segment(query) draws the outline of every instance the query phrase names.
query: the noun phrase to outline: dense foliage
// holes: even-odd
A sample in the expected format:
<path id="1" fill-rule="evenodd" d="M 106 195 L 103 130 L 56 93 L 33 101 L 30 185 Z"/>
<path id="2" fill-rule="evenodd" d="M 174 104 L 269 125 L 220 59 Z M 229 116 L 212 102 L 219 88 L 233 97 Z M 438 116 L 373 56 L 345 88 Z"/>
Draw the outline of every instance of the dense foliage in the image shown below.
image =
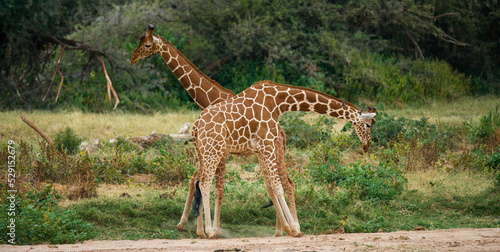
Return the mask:
<path id="1" fill-rule="evenodd" d="M 147 24 L 155 23 L 157 33 L 171 41 L 205 73 L 237 93 L 258 80 L 269 79 L 277 82 L 309 87 L 353 101 L 362 98 L 390 103 L 423 103 L 438 99 L 452 99 L 469 94 L 499 94 L 499 66 L 500 10 L 498 1 L 463 1 L 459 0 L 433 1 L 376 1 L 372 0 L 354 1 L 268 1 L 264 0 L 212 1 L 209 5 L 203 1 L 132 1 L 120 0 L 97 2 L 52 0 L 48 1 L 5 1 L 0 14 L 3 29 L 0 33 L 1 75 L 2 80 L 0 108 L 53 108 L 71 106 L 93 111 L 109 110 L 111 106 L 105 97 L 105 80 L 99 64 L 86 51 L 65 51 L 59 68 L 65 77 L 59 104 L 54 102 L 56 83 L 61 79 L 57 75 L 47 100 L 41 101 L 48 88 L 61 47 L 43 38 L 50 36 L 63 37 L 91 45 L 107 55 L 111 68 L 109 73 L 121 100 L 120 109 L 144 111 L 161 108 L 196 107 L 160 57 L 153 56 L 130 68 L 128 61 Z"/>
<path id="2" fill-rule="evenodd" d="M 38 192 L 34 189 L 30 191 L 16 203 L 15 210 L 15 224 L 16 236 L 14 240 L 16 245 L 39 244 L 49 242 L 54 244 L 73 243 L 80 241 L 84 241 L 96 237 L 97 233 L 94 225 L 82 220 L 75 210 L 70 209 L 66 210 L 57 207 L 58 200 L 57 191 L 48 186 Z M 0 219 L 0 231 L 5 234 L 8 233 L 9 218 L 3 216 Z M 8 204 L 1 204 L 0 209 L 7 214 Z M 5 235 L 0 238 L 0 243 L 7 243 L 9 237 Z"/>

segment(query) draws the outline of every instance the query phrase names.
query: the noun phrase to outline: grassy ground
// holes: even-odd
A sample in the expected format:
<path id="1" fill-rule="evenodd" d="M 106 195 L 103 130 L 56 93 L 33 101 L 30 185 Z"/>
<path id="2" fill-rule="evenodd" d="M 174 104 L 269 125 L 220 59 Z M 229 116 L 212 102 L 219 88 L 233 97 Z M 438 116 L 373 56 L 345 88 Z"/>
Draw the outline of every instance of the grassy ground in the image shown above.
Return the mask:
<path id="1" fill-rule="evenodd" d="M 427 154 L 421 147 L 431 143 L 415 142 L 415 146 L 398 138 L 393 146 L 385 147 L 373 145 L 370 154 L 362 154 L 357 138 L 345 133 L 334 133 L 328 141 L 333 143 L 330 147 L 324 142 L 302 149 L 289 147 L 285 161 L 296 187 L 296 201 L 302 231 L 308 234 L 330 233 L 340 230 L 347 232 L 369 232 L 403 230 L 412 230 L 418 226 L 430 229 L 469 227 L 500 227 L 500 192 L 495 183 L 500 183 L 499 175 L 487 164 L 498 147 L 497 143 L 480 143 L 469 141 L 462 122 L 477 123 L 500 103 L 500 99 L 492 97 L 478 99 L 468 98 L 450 103 L 434 103 L 425 108 L 386 108 L 385 112 L 391 115 L 415 119 L 426 117 L 440 128 L 455 131 L 454 146 L 439 152 L 436 160 L 429 162 L 414 158 Z M 49 171 L 44 176 L 69 172 L 70 168 L 78 166 L 85 171 L 94 171 L 98 198 L 68 200 L 67 193 L 70 186 L 66 180 L 57 181 L 56 177 L 45 182 L 54 186 L 62 197 L 57 208 L 74 211 L 82 220 L 94 224 L 97 232 L 94 239 L 138 239 L 195 237 L 195 222 L 191 219 L 187 227 L 189 232 L 181 233 L 175 230 L 184 206 L 187 190 L 186 183 L 194 169 L 191 145 L 173 145 L 167 141 L 146 150 L 140 150 L 128 145 L 112 146 L 106 143 L 99 151 L 88 156 L 84 152 L 60 158 L 65 161 L 47 160 L 51 152 L 38 154 L 40 137 L 18 118 L 23 114 L 52 136 L 66 127 L 70 127 L 80 136 L 90 140 L 97 138 L 106 140 L 120 136 L 134 136 L 147 135 L 153 130 L 159 133 L 174 133 L 187 121 L 193 123 L 200 111 L 164 113 L 149 115 L 115 113 L 95 114 L 76 112 L 53 113 L 45 111 L 23 112 L 0 112 L 1 142 L 12 139 L 18 142 L 22 140 L 33 146 L 31 158 L 22 172 L 36 174 L 42 166 Z M 260 209 L 269 200 L 256 157 L 231 156 L 228 160 L 225 189 L 221 220 L 222 226 L 221 237 L 271 236 L 274 232 L 275 216 L 274 209 Z M 403 175 L 407 180 L 397 193 L 387 198 L 372 198 L 364 196 L 366 184 L 373 177 L 386 175 L 370 172 L 389 166 L 389 177 L 370 190 L 377 192 L 387 189 L 383 186 Z M 324 166 L 314 166 L 316 155 L 325 147 L 334 150 L 331 158 L 340 162 Z M 355 183 L 348 186 L 338 179 L 358 167 L 360 172 L 345 180 L 354 179 Z M 181 169 L 181 177 L 171 181 L 168 169 Z M 316 121 L 317 115 L 307 114 L 305 120 Z M 339 122 L 333 127 L 339 132 L 345 122 Z M 408 170 L 410 160 L 420 165 Z M 43 181 L 25 183 L 28 187 Z M 119 197 L 125 192 L 132 197 Z M 320 181 L 317 176 L 326 176 Z"/>
<path id="2" fill-rule="evenodd" d="M 428 229 L 439 229 L 472 227 L 477 228 L 500 226 L 500 196 L 492 191 L 493 178 L 486 173 L 451 173 L 440 170 L 433 170 L 423 172 L 407 173 L 408 186 L 401 195 L 389 201 L 369 201 L 346 197 L 343 187 L 331 190 L 324 186 L 301 183 L 297 186 L 297 204 L 302 231 L 308 234 L 318 234 L 331 233 L 342 227 L 347 232 L 375 232 L 379 231 L 412 230 L 419 226 Z M 196 227 L 195 220 L 191 217 L 188 227 L 189 232 L 179 232 L 174 229 L 180 218 L 187 191 L 182 187 L 160 189 L 147 186 L 118 186 L 102 185 L 99 189 L 99 198 L 63 202 L 64 207 L 74 209 L 86 220 L 96 223 L 100 235 L 97 239 L 194 238 Z M 274 233 L 274 209 L 259 209 L 268 199 L 262 180 L 251 183 L 244 181 L 234 181 L 227 184 L 222 210 L 221 224 L 222 228 L 221 237 L 229 238 L 240 237 L 269 236 Z M 119 197 L 122 193 L 131 194 L 131 198 Z M 159 197 L 163 193 L 170 194 L 173 198 Z"/>

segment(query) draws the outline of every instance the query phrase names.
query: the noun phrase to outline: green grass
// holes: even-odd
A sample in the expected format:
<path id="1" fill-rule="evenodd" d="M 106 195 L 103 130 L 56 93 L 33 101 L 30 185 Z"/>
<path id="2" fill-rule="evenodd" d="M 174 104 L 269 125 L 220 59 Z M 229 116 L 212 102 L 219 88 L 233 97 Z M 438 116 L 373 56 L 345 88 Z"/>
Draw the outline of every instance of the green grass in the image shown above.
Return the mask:
<path id="1" fill-rule="evenodd" d="M 493 186 L 493 180 L 488 173 L 451 173 L 441 170 L 433 170 L 425 172 L 409 173 L 407 177 L 410 183 L 402 193 L 391 200 L 361 200 L 350 196 L 347 188 L 337 187 L 332 190 L 323 185 L 302 183 L 297 186 L 296 192 L 301 230 L 307 234 L 315 234 L 328 233 L 342 226 L 349 232 L 377 232 L 380 228 L 384 231 L 405 230 L 413 230 L 417 225 L 429 229 L 500 227 L 500 193 Z M 95 224 L 100 235 L 96 239 L 145 239 L 164 238 L 175 239 L 196 237 L 196 229 L 195 220 L 191 217 L 187 227 L 190 232 L 177 232 L 175 228 L 183 209 L 186 192 L 186 187 L 178 188 L 174 199 L 162 199 L 158 196 L 165 191 L 172 193 L 172 189 L 162 190 L 144 187 L 122 188 L 122 192 L 129 192 L 133 198 L 122 198 L 110 195 L 68 203 L 64 208 L 73 209 L 85 220 Z M 270 236 L 274 233 L 275 217 L 274 209 L 259 209 L 269 200 L 262 180 L 252 183 L 236 180 L 226 184 L 221 220 L 221 237 L 237 237 Z"/>

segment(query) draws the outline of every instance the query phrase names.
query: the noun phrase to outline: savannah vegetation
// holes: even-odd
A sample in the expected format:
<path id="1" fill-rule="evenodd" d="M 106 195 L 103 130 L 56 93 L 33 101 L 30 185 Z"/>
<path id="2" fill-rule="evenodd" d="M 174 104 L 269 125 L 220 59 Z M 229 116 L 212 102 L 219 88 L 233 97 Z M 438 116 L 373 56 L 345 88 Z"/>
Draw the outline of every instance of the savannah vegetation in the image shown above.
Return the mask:
<path id="1" fill-rule="evenodd" d="M 151 132 L 174 133 L 185 121 L 194 122 L 200 111 L 159 56 L 151 56 L 130 68 L 128 61 L 147 24 L 154 23 L 155 32 L 168 39 L 204 72 L 224 86 L 237 93 L 257 81 L 266 79 L 315 89 L 360 105 L 374 105 L 378 110 L 370 153 L 363 154 L 358 140 L 348 125 L 338 120 L 307 113 L 287 113 L 279 119 L 288 136 L 286 165 L 296 185 L 296 202 L 302 231 L 311 234 L 475 227 L 498 227 L 500 223 L 500 131 L 499 66 L 500 10 L 498 1 L 336 1 L 211 1 L 139 1 L 121 0 L 99 1 L 5 1 L 0 12 L 0 55 L 0 124 L 0 198 L 7 198 L 7 140 L 16 141 L 18 203 L 16 207 L 17 244 L 69 243 L 91 239 L 139 239 L 196 237 L 194 220 L 189 222 L 188 232 L 177 232 L 175 227 L 181 215 L 187 192 L 187 182 L 197 166 L 193 144 L 181 144 L 166 138 L 145 149 L 120 140 L 112 144 L 107 140 L 119 137 L 146 135 Z M 275 222 L 274 209 L 261 209 L 269 200 L 256 157 L 231 156 L 228 161 L 221 223 L 223 230 L 220 237 L 271 236 Z M 56 91 L 61 78 L 57 74 L 45 99 L 63 43 L 78 41 L 89 47 L 65 51 L 58 67 L 64 76 L 60 98 L 55 102 Z M 106 96 L 105 77 L 95 55 L 103 58 L 121 102 L 116 110 Z M 21 114 L 36 120 L 36 124 L 50 135 L 56 144 L 48 145 L 18 118 Z M 100 149 L 91 153 L 78 149 L 82 141 L 90 142 L 101 139 Z M 0 204 L 0 233 L 7 233 L 7 204 Z M 7 236 L 0 236 L 0 243 L 7 243 Z"/>

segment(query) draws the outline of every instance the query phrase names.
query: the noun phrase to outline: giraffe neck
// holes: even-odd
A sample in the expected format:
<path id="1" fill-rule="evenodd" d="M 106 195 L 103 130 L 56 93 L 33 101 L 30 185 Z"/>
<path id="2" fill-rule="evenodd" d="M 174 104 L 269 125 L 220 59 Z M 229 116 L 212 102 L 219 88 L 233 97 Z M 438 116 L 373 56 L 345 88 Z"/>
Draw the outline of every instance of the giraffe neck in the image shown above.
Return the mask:
<path id="1" fill-rule="evenodd" d="M 272 83 L 268 81 L 264 81 L 253 85 L 252 88 L 263 93 L 261 95 L 263 105 L 277 117 L 283 113 L 290 111 L 305 111 L 314 112 L 348 120 L 352 122 L 360 120 L 360 113 L 356 106 L 350 103 L 341 100 L 332 96 L 310 89 L 288 85 Z"/>
<path id="2" fill-rule="evenodd" d="M 192 63 L 176 48 L 169 42 L 161 38 L 160 40 L 162 44 L 160 45 L 161 51 L 161 56 L 177 78 L 193 99 L 197 103 L 199 107 L 203 109 L 211 105 L 227 99 L 234 96 L 234 93 L 223 87 L 215 81 L 210 78 L 203 73 Z"/>

